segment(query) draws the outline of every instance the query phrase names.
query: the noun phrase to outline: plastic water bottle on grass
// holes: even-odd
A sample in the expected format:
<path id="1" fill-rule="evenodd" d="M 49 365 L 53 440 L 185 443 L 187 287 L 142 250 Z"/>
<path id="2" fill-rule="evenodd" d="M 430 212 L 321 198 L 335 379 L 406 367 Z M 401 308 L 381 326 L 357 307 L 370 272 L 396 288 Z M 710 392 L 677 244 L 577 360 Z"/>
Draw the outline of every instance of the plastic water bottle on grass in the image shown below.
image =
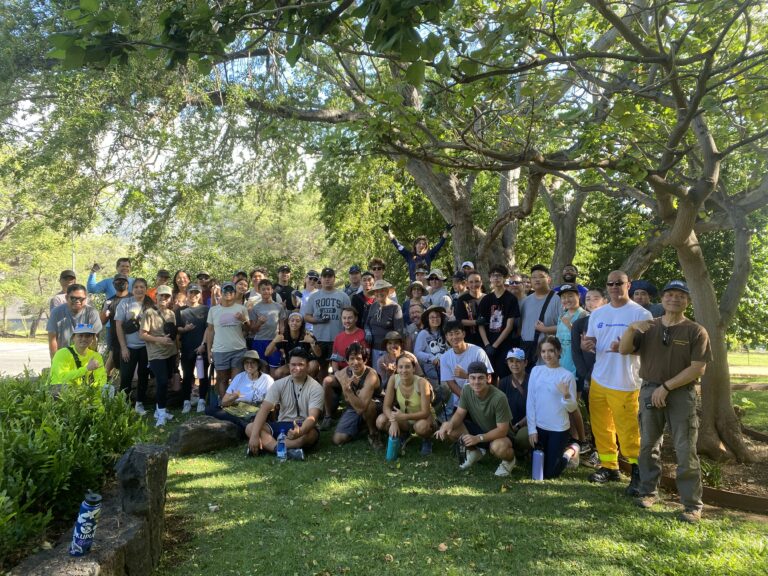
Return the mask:
<path id="1" fill-rule="evenodd" d="M 276 454 L 279 462 L 285 462 L 287 459 L 287 451 L 285 442 L 286 436 L 284 432 L 281 432 L 278 437 L 277 440 Z"/>

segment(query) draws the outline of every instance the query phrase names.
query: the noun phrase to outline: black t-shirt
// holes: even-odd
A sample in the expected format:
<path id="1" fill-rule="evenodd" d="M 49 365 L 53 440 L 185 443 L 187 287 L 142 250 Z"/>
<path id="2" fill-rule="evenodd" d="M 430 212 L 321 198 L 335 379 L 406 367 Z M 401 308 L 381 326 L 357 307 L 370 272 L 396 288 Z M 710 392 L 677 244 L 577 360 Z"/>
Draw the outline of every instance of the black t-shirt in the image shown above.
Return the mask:
<path id="1" fill-rule="evenodd" d="M 209 307 L 204 305 L 200 305 L 195 307 L 183 306 L 176 313 L 176 323 L 178 327 L 183 327 L 188 323 L 195 324 L 193 331 L 180 333 L 181 349 L 181 353 L 182 357 L 189 358 L 196 355 L 195 349 L 199 347 L 203 342 L 207 324 L 207 319 Z"/>
<path id="2" fill-rule="evenodd" d="M 356 293 L 351 298 L 351 305 L 356 309 L 358 314 L 357 323 L 356 322 L 358 328 L 364 328 L 368 313 L 368 311 L 373 302 L 372 298 L 369 304 L 367 297 L 362 293 Z"/>
<path id="3" fill-rule="evenodd" d="M 509 292 L 505 291 L 500 298 L 496 294 L 491 292 L 483 297 L 478 306 L 478 313 L 482 316 L 487 319 L 488 323 L 485 327 L 486 333 L 489 337 L 490 343 L 494 343 L 495 340 L 505 327 L 509 318 L 516 319 L 520 317 L 520 313 L 517 298 Z M 514 342 L 514 329 L 503 343 L 503 348 L 508 348 Z"/>
<path id="4" fill-rule="evenodd" d="M 455 319 L 459 321 L 466 320 L 476 320 L 478 316 L 478 305 L 483 296 L 482 294 L 479 298 L 472 297 L 468 292 L 458 297 L 454 309 L 454 313 Z M 482 347 L 483 345 L 477 326 L 465 326 L 465 341 Z"/>
<path id="5" fill-rule="evenodd" d="M 512 375 L 506 376 L 499 381 L 499 389 L 506 395 L 513 417 L 511 424 L 515 424 L 526 416 L 526 406 L 529 376 L 527 372 L 522 383 L 523 392 L 521 393 L 511 382 Z"/>
<path id="6" fill-rule="evenodd" d="M 288 285 L 284 286 L 279 284 L 274 284 L 273 288 L 276 293 L 280 296 L 285 307 L 288 311 L 292 311 L 296 308 L 293 303 L 292 294 L 294 290 L 293 286 Z"/>

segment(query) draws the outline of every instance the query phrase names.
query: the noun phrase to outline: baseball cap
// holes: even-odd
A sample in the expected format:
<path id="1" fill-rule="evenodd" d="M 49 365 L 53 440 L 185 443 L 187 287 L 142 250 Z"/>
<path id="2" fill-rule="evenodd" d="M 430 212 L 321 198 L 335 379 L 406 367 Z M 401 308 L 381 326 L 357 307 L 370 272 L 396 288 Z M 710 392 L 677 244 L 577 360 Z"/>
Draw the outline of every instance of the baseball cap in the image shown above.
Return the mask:
<path id="1" fill-rule="evenodd" d="M 666 284 L 662 291 L 665 292 L 669 290 L 678 290 L 690 295 L 689 287 L 688 289 L 687 283 L 681 280 L 672 280 Z"/>
<path id="2" fill-rule="evenodd" d="M 199 279 L 202 277 L 205 277 L 210 278 L 210 274 L 204 271 L 202 271 L 197 273 L 196 278 Z"/>
<path id="3" fill-rule="evenodd" d="M 277 271 L 280 272 L 291 272 L 291 268 L 287 265 L 282 265 L 278 267 Z"/>
<path id="4" fill-rule="evenodd" d="M 329 267 L 326 267 L 322 269 L 321 273 L 321 277 L 335 277 L 335 270 Z"/>
<path id="5" fill-rule="evenodd" d="M 558 293 L 573 292 L 579 294 L 579 291 L 577 286 L 573 284 L 562 284 L 558 289 Z"/>
<path id="6" fill-rule="evenodd" d="M 73 334 L 97 334 L 98 332 L 95 327 L 93 323 L 78 323 L 73 330 Z"/>
<path id="7" fill-rule="evenodd" d="M 161 269 L 157 271 L 156 277 L 168 278 L 172 277 L 169 271 L 165 269 Z"/>
<path id="8" fill-rule="evenodd" d="M 235 284 L 232 282 L 227 281 L 223 283 L 221 287 L 222 291 L 229 289 L 235 290 L 236 288 Z"/>
<path id="9" fill-rule="evenodd" d="M 170 286 L 166 285 L 162 285 L 157 287 L 156 295 L 172 295 L 172 290 Z"/>
<path id="10" fill-rule="evenodd" d="M 520 348 L 511 348 L 508 352 L 505 359 L 514 359 L 522 361 L 526 359 L 525 351 Z"/>
<path id="11" fill-rule="evenodd" d="M 361 273 L 362 271 L 360 266 L 356 264 L 350 267 L 348 273 L 350 274 Z"/>
<path id="12" fill-rule="evenodd" d="M 190 283 L 187 288 L 186 292 L 192 292 L 194 291 L 198 292 L 202 292 L 202 291 L 199 285 L 194 283 Z"/>
<path id="13" fill-rule="evenodd" d="M 465 261 L 461 263 L 461 268 L 469 268 L 474 269 L 475 267 L 472 261 Z"/>
<path id="14" fill-rule="evenodd" d="M 466 274 L 462 271 L 459 270 L 454 273 L 452 277 L 455 280 L 461 280 L 463 281 L 467 279 L 467 278 Z"/>
<path id="15" fill-rule="evenodd" d="M 68 270 L 63 270 L 60 275 L 59 279 L 72 278 L 77 278 L 76 273 L 72 270 L 66 269 Z"/>
<path id="16" fill-rule="evenodd" d="M 319 275 L 317 271 L 312 269 L 307 272 L 306 276 L 309 278 L 319 279 Z"/>

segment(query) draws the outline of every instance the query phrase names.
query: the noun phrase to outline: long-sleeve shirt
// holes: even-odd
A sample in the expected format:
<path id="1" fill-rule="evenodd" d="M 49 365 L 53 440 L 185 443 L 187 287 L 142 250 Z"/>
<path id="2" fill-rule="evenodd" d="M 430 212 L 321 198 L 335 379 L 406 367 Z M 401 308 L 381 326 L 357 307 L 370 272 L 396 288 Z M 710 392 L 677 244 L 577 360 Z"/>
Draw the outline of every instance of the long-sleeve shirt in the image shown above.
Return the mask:
<path id="1" fill-rule="evenodd" d="M 577 409 L 575 378 L 571 372 L 562 367 L 552 368 L 542 365 L 533 368 L 529 380 L 526 406 L 527 422 L 529 434 L 534 433 L 538 427 L 548 431 L 557 432 L 567 431 L 570 427 L 569 413 Z M 566 400 L 556 386 L 563 380 L 567 381 L 570 397 Z"/>
<path id="2" fill-rule="evenodd" d="M 111 299 L 116 295 L 116 291 L 113 285 L 113 277 L 109 277 L 105 278 L 100 281 L 96 281 L 95 273 L 91 272 L 88 277 L 86 287 L 89 294 L 104 293 L 107 299 Z M 128 291 L 130 293 L 132 289 L 134 278 L 129 278 L 128 281 L 129 282 Z"/>
<path id="3" fill-rule="evenodd" d="M 50 384 L 83 384 L 99 386 L 106 384 L 107 377 L 102 356 L 97 352 L 88 348 L 82 356 L 73 348 L 78 357 L 81 367 L 78 369 L 74 356 L 68 347 L 58 349 L 53 358 L 50 373 Z M 87 369 L 87 365 L 93 357 L 99 362 L 99 367 L 90 373 Z"/>
<path id="4" fill-rule="evenodd" d="M 431 263 L 445 243 L 446 238 L 441 235 L 436 245 L 429 250 L 425 255 L 415 255 L 402 244 L 394 236 L 390 241 L 405 260 L 408 267 L 409 277 L 411 282 L 416 281 L 415 272 L 418 266 L 421 265 L 426 267 L 428 271 L 431 267 Z"/>

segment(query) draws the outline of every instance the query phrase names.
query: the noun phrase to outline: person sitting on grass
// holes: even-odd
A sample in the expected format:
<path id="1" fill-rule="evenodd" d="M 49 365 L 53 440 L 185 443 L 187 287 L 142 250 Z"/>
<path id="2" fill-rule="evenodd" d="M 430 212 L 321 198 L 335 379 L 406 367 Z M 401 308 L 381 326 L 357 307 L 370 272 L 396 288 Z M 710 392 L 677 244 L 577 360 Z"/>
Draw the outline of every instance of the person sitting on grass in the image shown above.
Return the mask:
<path id="1" fill-rule="evenodd" d="M 336 372 L 333 378 L 338 382 L 346 403 L 346 408 L 339 420 L 333 435 L 332 440 L 335 445 L 340 445 L 350 442 L 356 437 L 363 426 L 367 427 L 369 444 L 376 450 L 383 448 L 376 426 L 376 419 L 381 410 L 381 402 L 377 395 L 380 385 L 378 376 L 374 370 L 366 365 L 368 357 L 368 348 L 356 342 L 348 347 L 345 353 L 346 367 Z"/>
<path id="2" fill-rule="evenodd" d="M 70 384 L 102 386 L 106 384 L 107 377 L 102 356 L 97 352 L 90 348 L 94 341 L 99 330 L 94 324 L 77 324 L 73 330 L 73 337 L 69 346 L 58 349 L 53 358 L 49 378 L 50 384 Z"/>
<path id="3" fill-rule="evenodd" d="M 485 362 L 475 361 L 468 365 L 468 385 L 462 389 L 459 404 L 451 419 L 444 423 L 435 434 L 436 438 L 443 440 L 460 441 L 467 450 L 465 461 L 459 466 L 463 470 L 467 470 L 485 455 L 488 449 L 501 461 L 495 473 L 499 477 L 507 477 L 515 466 L 515 456 L 510 427 L 512 416 L 505 394 L 497 388 L 491 385 L 491 374 Z"/>
<path id="4" fill-rule="evenodd" d="M 540 343 L 538 355 L 545 364 L 534 367 L 530 375 L 526 408 L 530 446 L 544 451 L 544 466 L 543 474 L 545 479 L 558 478 L 567 467 L 578 467 L 579 447 L 577 442 L 571 441 L 570 432 L 571 425 L 569 414 L 577 409 L 575 378 L 570 371 L 560 366 L 561 344 L 555 336 L 548 336 Z"/>
<path id="5" fill-rule="evenodd" d="M 397 373 L 391 376 L 386 391 L 382 413 L 376 423 L 378 429 L 387 432 L 390 437 L 400 437 L 402 433 L 406 438 L 400 445 L 403 452 L 413 433 L 422 438 L 421 455 L 429 455 L 432 451 L 432 445 L 431 438 L 436 428 L 436 417 L 432 402 L 432 387 L 428 380 L 422 377 L 416 377 L 415 372 L 417 364 L 410 355 L 402 354 L 396 360 Z"/>
<path id="6" fill-rule="evenodd" d="M 250 350 L 245 353 L 243 360 L 243 370 L 234 377 L 221 400 L 221 405 L 208 407 L 205 412 L 209 416 L 234 423 L 240 430 L 242 437 L 245 437 L 246 428 L 255 418 L 260 406 L 264 400 L 267 392 L 274 382 L 268 372 L 269 368 L 267 362 L 260 358 L 257 350 Z"/>
<path id="7" fill-rule="evenodd" d="M 321 385 L 308 375 L 309 355 L 303 348 L 296 348 L 289 353 L 289 365 L 290 375 L 275 382 L 269 389 L 253 422 L 246 427 L 246 434 L 249 439 L 249 454 L 258 455 L 261 450 L 276 453 L 277 439 L 281 433 L 285 434 L 289 458 L 304 460 L 303 448 L 313 447 L 319 441 L 319 431 L 316 425 L 323 409 L 323 390 Z M 267 417 L 278 404 L 280 409 L 275 422 L 267 423 Z"/>

